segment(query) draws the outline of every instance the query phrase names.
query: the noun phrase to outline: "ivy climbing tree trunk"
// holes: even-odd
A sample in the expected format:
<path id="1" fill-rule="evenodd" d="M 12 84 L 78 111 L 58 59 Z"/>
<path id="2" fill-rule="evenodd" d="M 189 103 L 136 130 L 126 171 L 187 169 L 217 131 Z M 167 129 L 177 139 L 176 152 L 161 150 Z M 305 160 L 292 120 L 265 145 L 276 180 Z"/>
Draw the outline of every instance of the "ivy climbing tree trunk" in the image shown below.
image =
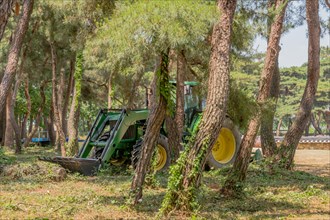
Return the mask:
<path id="1" fill-rule="evenodd" d="M 74 92 L 72 100 L 71 106 L 68 123 L 69 133 L 69 140 L 67 148 L 68 152 L 68 154 L 72 156 L 78 153 L 79 146 L 78 143 L 78 130 L 80 111 L 81 86 L 82 77 L 83 71 L 83 55 L 80 51 L 77 55 L 76 61 L 76 65 L 74 69 Z"/>
<path id="2" fill-rule="evenodd" d="M 5 31 L 6 26 L 12 10 L 15 0 L 0 0 L 0 42 L 1 42 L 3 35 Z"/>
<path id="3" fill-rule="evenodd" d="M 271 82 L 276 64 L 276 58 L 279 51 L 279 44 L 282 31 L 283 21 L 286 9 L 288 2 L 287 0 L 277 0 L 275 4 L 275 9 L 277 13 L 271 26 L 264 67 L 261 76 L 257 101 L 259 108 L 252 119 L 249 122 L 247 130 L 241 143 L 239 152 L 230 173 L 225 182 L 222 192 L 226 194 L 232 194 L 237 190 L 236 186 L 238 182 L 241 182 L 245 180 L 248 166 L 252 149 L 254 145 L 256 136 L 260 126 L 261 121 L 262 109 L 268 107 L 266 104 L 269 99 L 270 90 Z"/>
<path id="4" fill-rule="evenodd" d="M 186 210 L 190 210 L 194 208 L 196 194 L 196 190 L 199 186 L 202 173 L 207 157 L 211 150 L 213 145 L 219 134 L 226 111 L 226 107 L 228 98 L 229 86 L 230 51 L 233 19 L 236 6 L 236 0 L 227 0 L 225 1 L 218 1 L 218 7 L 221 12 L 219 21 L 214 25 L 213 29 L 211 45 L 210 70 L 209 76 L 207 101 L 206 106 L 199 129 L 192 147 L 181 154 L 175 167 L 169 179 L 168 188 L 162 205 L 161 212 L 165 214 L 174 209 Z"/>
<path id="5" fill-rule="evenodd" d="M 170 95 L 163 92 L 166 91 L 166 86 L 168 86 L 169 75 L 168 68 L 168 51 L 162 53 L 161 56 L 160 65 L 156 73 L 157 75 L 157 82 L 159 94 L 158 101 L 159 102 L 154 104 L 150 112 L 147 122 L 147 126 L 144 138 L 143 138 L 141 154 L 137 166 L 135 170 L 135 174 L 131 185 L 131 189 L 130 196 L 132 200 L 132 204 L 137 204 L 142 197 L 142 189 L 147 172 L 149 167 L 150 167 L 152 155 L 154 151 L 156 143 L 159 137 L 159 133 L 163 122 L 165 118 L 166 109 L 167 103 L 166 95 Z"/>
<path id="6" fill-rule="evenodd" d="M 320 70 L 320 22 L 318 13 L 319 11 L 319 1 L 310 0 L 306 0 L 306 14 L 308 29 L 309 36 L 308 41 L 308 60 L 307 77 L 307 81 L 302 99 L 301 98 L 300 106 L 295 119 L 292 125 L 286 134 L 282 143 L 280 147 L 279 152 L 276 159 L 280 167 L 287 169 L 291 169 L 293 166 L 293 160 L 297 146 L 307 124 L 310 117 L 311 112 L 317 89 L 318 82 Z"/>
<path id="7" fill-rule="evenodd" d="M 20 52 L 25 34 L 28 28 L 28 26 L 33 7 L 34 0 L 24 0 L 23 5 L 23 12 L 20 18 L 16 28 L 12 43 L 11 43 L 9 51 L 7 63 L 1 83 L 0 88 L 0 113 L 3 111 L 5 104 L 6 99 L 10 88 L 13 82 L 16 72 Z"/>

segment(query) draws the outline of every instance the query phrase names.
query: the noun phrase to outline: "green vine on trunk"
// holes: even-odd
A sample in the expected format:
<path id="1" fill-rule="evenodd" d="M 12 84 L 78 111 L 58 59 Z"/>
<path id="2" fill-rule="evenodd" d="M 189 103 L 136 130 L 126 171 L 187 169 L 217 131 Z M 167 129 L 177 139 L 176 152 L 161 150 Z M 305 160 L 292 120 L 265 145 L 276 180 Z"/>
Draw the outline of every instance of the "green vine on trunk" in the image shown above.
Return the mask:
<path id="1" fill-rule="evenodd" d="M 162 52 L 161 55 L 162 59 L 160 68 L 156 71 L 157 77 L 157 91 L 158 95 L 162 95 L 166 101 L 167 105 L 166 107 L 167 109 L 167 113 L 171 115 L 174 113 L 174 109 L 175 103 L 173 99 L 172 98 L 172 94 L 174 90 L 174 86 L 169 82 L 168 68 L 169 62 L 168 50 L 167 52 Z"/>
<path id="2" fill-rule="evenodd" d="M 161 184 L 157 180 L 155 176 L 157 171 L 156 172 L 155 168 L 157 165 L 157 145 L 155 148 L 152 156 L 150 169 L 146 175 L 145 181 L 145 185 L 151 188 L 156 188 Z"/>
<path id="3" fill-rule="evenodd" d="M 180 155 L 178 159 L 176 164 L 172 165 L 170 168 L 168 184 L 166 193 L 157 217 L 160 218 L 165 215 L 166 215 L 171 211 L 177 209 L 183 209 L 192 210 L 196 209 L 198 205 L 196 200 L 197 196 L 196 197 L 197 189 L 198 185 L 190 186 L 187 190 L 183 189 L 183 185 L 184 175 L 183 177 L 184 170 L 189 162 L 188 160 L 188 156 L 191 150 L 196 138 L 196 135 L 199 129 L 199 122 L 197 127 L 189 138 L 187 144 L 185 144 L 185 149 Z M 195 179 L 198 175 L 202 168 L 201 165 L 203 157 L 207 151 L 209 139 L 208 137 L 204 139 L 203 145 L 200 151 L 197 156 L 192 163 L 192 169 L 189 175 L 189 179 Z"/>

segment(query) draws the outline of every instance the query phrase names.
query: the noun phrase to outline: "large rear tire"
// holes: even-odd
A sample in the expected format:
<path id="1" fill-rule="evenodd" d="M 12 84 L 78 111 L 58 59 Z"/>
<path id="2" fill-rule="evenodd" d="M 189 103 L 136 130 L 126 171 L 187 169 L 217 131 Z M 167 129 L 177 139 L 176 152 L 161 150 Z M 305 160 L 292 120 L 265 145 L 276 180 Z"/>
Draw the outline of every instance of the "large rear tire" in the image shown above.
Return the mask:
<path id="1" fill-rule="evenodd" d="M 157 142 L 156 151 L 156 161 L 155 170 L 158 171 L 162 171 L 166 169 L 170 166 L 170 152 L 167 139 L 164 135 L 160 135 Z M 142 147 L 142 140 L 138 140 L 136 144 L 133 146 L 132 157 L 132 166 L 134 170 L 136 169 L 138 162 L 139 161 Z"/>
<path id="2" fill-rule="evenodd" d="M 208 157 L 207 161 L 207 165 L 212 168 L 217 169 L 227 165 L 231 164 L 235 161 L 240 147 L 241 139 L 241 135 L 238 129 L 233 123 L 230 119 L 229 117 L 226 117 L 223 123 L 223 127 L 222 127 L 218 137 Z"/>

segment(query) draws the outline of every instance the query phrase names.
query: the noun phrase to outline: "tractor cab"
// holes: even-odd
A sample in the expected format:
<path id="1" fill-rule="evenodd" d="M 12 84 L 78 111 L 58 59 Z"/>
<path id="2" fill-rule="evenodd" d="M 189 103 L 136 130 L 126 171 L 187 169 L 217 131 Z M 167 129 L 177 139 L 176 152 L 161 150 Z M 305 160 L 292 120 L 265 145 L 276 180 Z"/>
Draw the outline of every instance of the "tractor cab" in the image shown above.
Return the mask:
<path id="1" fill-rule="evenodd" d="M 192 81 L 186 81 L 184 85 L 184 104 L 185 120 L 185 124 L 187 128 L 192 129 L 192 125 L 195 123 L 193 123 L 196 118 L 197 115 L 201 113 L 203 108 L 201 100 L 197 91 L 198 85 L 200 85 L 200 83 Z"/>
<path id="2" fill-rule="evenodd" d="M 202 111 L 204 107 L 203 102 L 203 101 L 200 97 L 198 92 L 198 88 L 200 84 L 199 82 L 191 81 L 185 81 L 184 84 L 184 111 L 185 115 L 184 116 L 185 124 L 186 128 L 191 129 L 198 114 L 199 115 Z M 176 86 L 176 81 L 169 81 L 172 85 Z M 174 101 L 175 101 L 175 94 L 176 90 L 174 90 L 173 93 L 174 95 L 172 96 Z"/>

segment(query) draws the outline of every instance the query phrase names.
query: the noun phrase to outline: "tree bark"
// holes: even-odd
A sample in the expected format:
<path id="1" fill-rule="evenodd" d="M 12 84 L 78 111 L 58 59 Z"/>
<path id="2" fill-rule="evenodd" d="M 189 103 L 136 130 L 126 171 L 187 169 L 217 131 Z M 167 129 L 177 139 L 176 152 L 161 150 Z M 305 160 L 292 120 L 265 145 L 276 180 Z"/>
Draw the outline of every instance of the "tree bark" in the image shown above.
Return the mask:
<path id="1" fill-rule="evenodd" d="M 32 38 L 31 38 L 24 48 L 18 73 L 17 72 L 15 85 L 14 87 L 14 91 L 12 95 L 10 117 L 11 123 L 14 129 L 16 142 L 16 148 L 15 153 L 21 153 L 21 141 L 22 133 L 23 126 L 26 126 L 26 122 L 25 125 L 23 122 L 23 125 L 20 130 L 18 123 L 16 121 L 14 113 L 16 101 L 17 93 L 21 84 L 22 77 L 24 69 L 24 66 L 27 54 L 28 49 Z M 32 34 L 37 30 L 39 22 L 37 21 L 34 26 L 32 32 Z M 30 109 L 28 109 L 29 114 L 30 114 L 31 108 L 31 100 L 28 100 L 27 102 L 29 106 Z M 27 82 L 27 86 L 28 88 L 28 84 Z"/>
<path id="2" fill-rule="evenodd" d="M 202 120 L 194 143 L 191 149 L 180 155 L 179 161 L 184 160 L 183 165 L 177 164 L 177 169 L 170 177 L 167 192 L 164 201 L 171 201 L 166 206 L 162 208 L 165 214 L 175 208 L 183 210 L 188 209 L 192 209 L 191 204 L 195 197 L 196 190 L 199 186 L 203 168 L 205 164 L 207 157 L 211 150 L 220 132 L 221 126 L 226 113 L 226 107 L 228 98 L 229 86 L 230 52 L 233 19 L 236 6 L 236 0 L 218 1 L 218 7 L 220 11 L 220 20 L 214 25 L 213 29 L 211 45 L 210 70 L 208 85 L 208 91 L 206 108 L 203 114 Z M 179 184 L 171 183 L 173 181 Z"/>
<path id="3" fill-rule="evenodd" d="M 6 127 L 6 111 L 3 111 L 2 115 L 1 113 L 0 116 L 0 146 L 4 146 L 5 133 Z"/>
<path id="4" fill-rule="evenodd" d="M 327 129 L 327 134 L 330 135 L 330 111 L 327 111 L 327 110 L 323 112 L 323 116 L 326 123 Z"/>
<path id="5" fill-rule="evenodd" d="M 307 81 L 303 96 L 301 100 L 299 109 L 295 119 L 292 125 L 286 134 L 282 143 L 281 144 L 277 160 L 280 166 L 286 169 L 291 169 L 293 166 L 293 159 L 300 139 L 307 124 L 310 117 L 311 112 L 317 89 L 318 82 L 320 70 L 320 22 L 318 13 L 319 11 L 319 1 L 310 0 L 306 0 L 306 16 L 307 20 L 309 37 L 308 40 L 308 60 L 307 77 Z"/>
<path id="6" fill-rule="evenodd" d="M 112 92 L 113 94 L 112 87 L 112 72 L 109 76 L 108 83 L 108 98 L 107 96 L 108 100 L 108 104 L 107 102 L 108 109 L 111 109 L 112 107 Z"/>
<path id="7" fill-rule="evenodd" d="M 14 130 L 16 146 L 15 151 L 17 154 L 21 153 L 21 131 L 16 121 L 15 115 L 14 113 L 16 100 L 17 92 L 20 86 L 21 82 L 20 77 L 21 79 L 21 69 L 20 71 L 20 72 L 17 76 L 17 78 L 15 83 L 14 90 L 12 94 L 12 98 L 10 102 L 10 121 Z M 21 66 L 20 69 L 24 65 L 24 56 L 22 60 Z"/>
<path id="8" fill-rule="evenodd" d="M 63 132 L 66 138 L 64 127 L 65 127 L 64 122 L 65 119 L 62 117 L 64 113 L 63 105 L 64 95 L 65 80 L 65 68 L 61 65 L 64 65 L 64 62 L 59 62 L 62 61 L 58 59 L 58 56 L 57 59 L 57 65 L 56 65 L 60 71 L 59 72 L 59 76 L 57 82 L 57 108 L 59 112 L 59 115 Z"/>
<path id="9" fill-rule="evenodd" d="M 142 197 L 142 189 L 147 171 L 150 166 L 152 155 L 154 151 L 155 146 L 159 136 L 160 129 L 164 120 L 166 111 L 167 102 L 162 90 L 168 82 L 169 77 L 168 66 L 168 51 L 161 54 L 160 66 L 157 72 L 157 79 L 159 87 L 160 88 L 156 88 L 160 91 L 159 94 L 158 103 L 153 105 L 148 118 L 147 126 L 144 138 L 142 143 L 142 147 L 141 156 L 135 170 L 135 174 L 131 186 L 131 197 L 133 200 L 133 204 L 137 204 Z"/>
<path id="10" fill-rule="evenodd" d="M 57 57 L 54 44 L 53 42 L 50 42 L 51 53 L 52 57 L 52 101 L 54 112 L 54 120 L 56 128 L 56 130 L 60 146 L 61 152 L 61 154 L 64 158 L 66 155 L 66 150 L 65 145 L 66 141 L 65 139 L 65 135 L 62 128 L 62 124 L 60 114 L 60 112 L 58 108 L 58 95 L 56 79 L 57 67 Z"/>
<path id="11" fill-rule="evenodd" d="M 8 147 L 13 147 L 14 145 L 14 130 L 11 123 L 10 118 L 10 110 L 11 112 L 10 105 L 12 97 L 12 91 L 10 87 L 8 93 L 8 94 L 6 102 L 6 123 L 4 141 L 4 145 Z"/>
<path id="12" fill-rule="evenodd" d="M 51 102 L 50 112 L 48 117 L 47 118 L 47 128 L 50 140 L 51 145 L 54 146 L 56 151 L 58 152 L 61 150 L 56 148 L 57 146 L 55 145 L 56 139 L 56 133 L 54 129 L 54 113 L 52 104 Z"/>
<path id="13" fill-rule="evenodd" d="M 168 145 L 171 153 L 171 157 L 173 160 L 174 163 L 179 157 L 181 141 L 178 127 L 175 120 L 176 119 L 171 116 L 172 115 L 166 114 L 165 119 L 168 142 Z M 181 134 L 183 132 L 181 131 L 180 131 Z"/>
<path id="14" fill-rule="evenodd" d="M 266 157 L 271 157 L 275 155 L 277 148 L 277 146 L 274 137 L 273 128 L 274 120 L 276 109 L 277 101 L 279 96 L 280 88 L 280 74 L 278 62 L 279 53 L 278 53 L 276 58 L 274 72 L 272 77 L 270 93 L 270 96 L 272 103 L 269 104 L 269 108 L 262 115 L 260 130 L 261 142 L 261 146 L 263 154 Z"/>
<path id="15" fill-rule="evenodd" d="M 28 28 L 28 24 L 30 19 L 30 16 L 32 12 L 34 0 L 24 0 L 23 5 L 23 12 L 21 18 L 20 18 L 16 29 L 15 32 L 13 40 L 10 46 L 7 64 L 5 69 L 3 78 L 2 79 L 0 87 L 0 113 L 2 112 L 5 105 L 5 102 L 10 88 L 13 82 L 17 67 L 20 52 L 25 34 Z"/>
<path id="16" fill-rule="evenodd" d="M 27 110 L 24 116 L 22 124 L 21 133 L 21 137 L 24 138 L 26 137 L 26 128 L 27 122 L 30 116 L 31 112 L 31 98 L 29 92 L 29 81 L 28 77 L 26 77 L 25 82 L 24 89 L 24 93 L 26 98 L 27 106 Z"/>
<path id="17" fill-rule="evenodd" d="M 314 114 L 312 112 L 310 115 L 310 121 L 315 130 L 314 134 L 315 132 L 315 136 L 317 133 L 321 135 L 323 134 L 318 122 L 315 118 Z M 308 122 L 307 123 L 308 125 Z"/>
<path id="18" fill-rule="evenodd" d="M 0 43 L 2 39 L 5 31 L 6 26 L 12 10 L 15 0 L 0 0 Z"/>
<path id="19" fill-rule="evenodd" d="M 177 54 L 177 62 L 171 62 L 177 64 L 176 87 L 176 102 L 175 109 L 170 111 L 174 111 L 173 115 L 166 115 L 166 119 L 165 119 L 167 131 L 168 143 L 172 154 L 173 161 L 176 161 L 179 157 L 180 151 L 182 148 L 181 142 L 182 140 L 182 136 L 184 125 L 184 75 L 186 71 L 186 62 L 184 54 L 184 50 L 179 50 Z M 171 56 L 174 57 L 176 56 Z"/>
<path id="20" fill-rule="evenodd" d="M 182 50 L 178 52 L 177 65 L 177 77 L 176 82 L 177 80 L 176 87 L 176 104 L 175 119 L 177 127 L 178 133 L 178 140 L 180 144 L 176 147 L 179 152 L 182 148 L 181 144 L 183 131 L 184 127 L 184 86 L 185 76 L 187 68 L 187 64 L 184 52 L 184 50 Z"/>
<path id="21" fill-rule="evenodd" d="M 311 119 L 310 119 L 307 124 L 305 128 L 304 136 L 305 134 L 305 136 L 309 136 L 310 135 L 309 131 L 311 123 Z"/>
<path id="22" fill-rule="evenodd" d="M 74 73 L 75 57 L 76 55 L 74 54 L 73 56 L 74 58 L 70 60 L 70 67 L 69 80 L 68 84 L 66 88 L 66 91 L 64 95 L 64 100 L 62 112 L 62 125 L 64 133 L 67 138 L 68 134 L 68 122 L 67 118 L 69 102 L 71 94 L 72 94 L 74 77 Z M 64 89 L 64 86 L 63 87 Z"/>
<path id="23" fill-rule="evenodd" d="M 239 152 L 230 173 L 225 182 L 222 192 L 226 194 L 232 194 L 236 189 L 237 182 L 241 182 L 245 180 L 250 157 L 257 133 L 260 126 L 261 119 L 262 109 L 267 102 L 270 94 L 270 90 L 271 82 L 274 71 L 276 64 L 276 58 L 278 54 L 279 50 L 279 44 L 282 31 L 283 21 L 288 1 L 284 0 L 277 0 L 275 4 L 275 10 L 278 11 L 271 26 L 271 29 L 269 37 L 269 42 L 267 48 L 265 62 L 260 81 L 259 93 L 257 97 L 257 101 L 259 108 L 249 123 L 248 128 L 241 143 Z"/>
<path id="24" fill-rule="evenodd" d="M 293 159 L 300 139 L 309 120 L 312 109 L 320 73 L 320 21 L 318 13 L 319 11 L 319 1 L 310 0 L 306 0 L 306 14 L 308 30 L 308 58 L 307 77 L 307 81 L 303 96 L 301 100 L 298 112 L 294 121 L 292 125 L 286 134 L 280 148 L 278 156 L 278 162 L 281 161 L 280 166 L 286 169 L 291 169 L 293 166 Z"/>
<path id="25" fill-rule="evenodd" d="M 76 62 L 76 66 L 74 69 L 74 92 L 72 100 L 71 106 L 68 123 L 69 133 L 69 138 L 68 147 L 67 147 L 69 155 L 73 156 L 77 154 L 78 152 L 79 147 L 78 142 L 78 130 L 80 111 L 81 86 L 82 77 L 83 71 L 83 57 L 82 52 L 81 52 L 77 54 Z"/>

